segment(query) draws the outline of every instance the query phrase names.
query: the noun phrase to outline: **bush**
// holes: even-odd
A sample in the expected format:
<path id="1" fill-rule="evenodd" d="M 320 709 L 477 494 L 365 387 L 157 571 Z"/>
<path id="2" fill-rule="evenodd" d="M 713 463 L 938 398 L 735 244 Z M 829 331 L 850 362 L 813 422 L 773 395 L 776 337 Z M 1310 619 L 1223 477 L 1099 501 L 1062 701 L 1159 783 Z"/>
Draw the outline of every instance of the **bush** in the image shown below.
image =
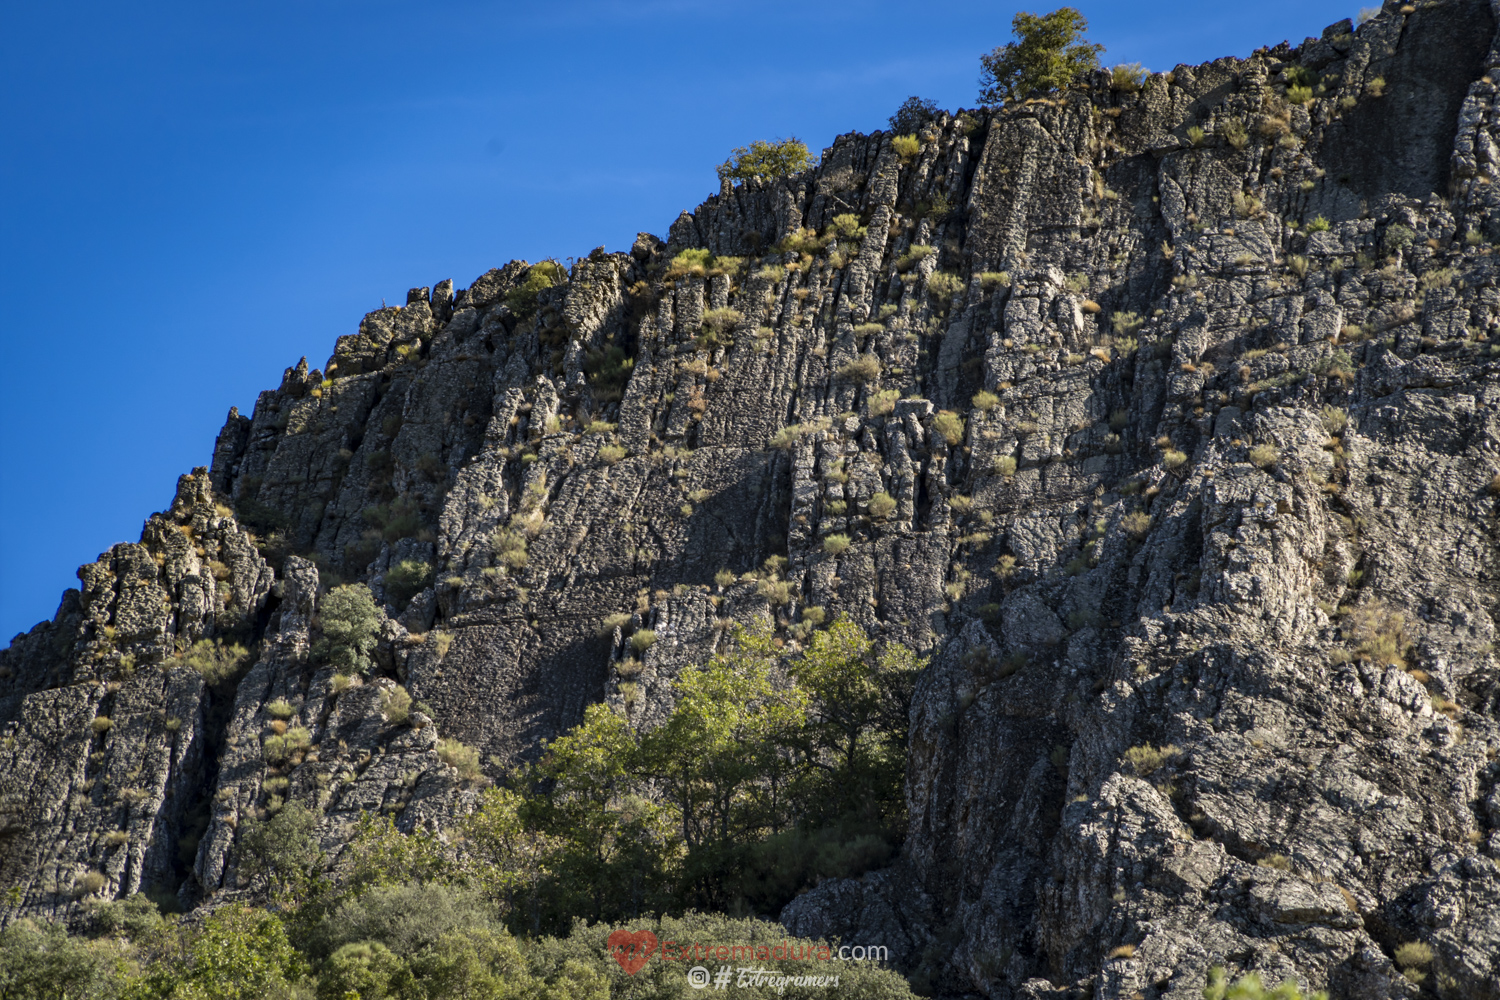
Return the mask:
<path id="1" fill-rule="evenodd" d="M 509 569 L 516 570 L 526 567 L 529 560 L 527 539 L 523 531 L 509 528 L 498 528 L 491 535 L 490 540 L 492 552 L 499 563 Z"/>
<path id="2" fill-rule="evenodd" d="M 617 445 L 602 445 L 596 453 L 597 457 L 607 465 L 612 466 L 623 460 L 628 455 L 628 451 L 625 447 Z"/>
<path id="3" fill-rule="evenodd" d="M 980 272 L 979 277 L 982 289 L 989 290 L 999 287 L 1008 286 L 1010 282 L 1009 272 L 1001 271 L 999 272 Z"/>
<path id="4" fill-rule="evenodd" d="M 827 536 L 824 540 L 823 551 L 830 556 L 838 556 L 851 547 L 852 542 L 848 535 L 840 533 Z"/>
<path id="5" fill-rule="evenodd" d="M 1172 757 L 1181 753 L 1180 749 L 1173 744 L 1157 748 L 1147 743 L 1127 749 L 1124 757 L 1133 767 L 1138 776 L 1146 777 L 1163 766 Z"/>
<path id="6" fill-rule="evenodd" d="M 446 935 L 469 932 L 492 932 L 498 929 L 487 901 L 476 892 L 448 885 L 415 883 L 398 885 L 378 885 L 338 905 L 316 928 L 309 943 L 313 955 L 325 955 L 359 942 L 376 942 L 401 959 L 409 959 L 422 951 L 433 947 Z"/>
<path id="7" fill-rule="evenodd" d="M 879 358 L 873 354 L 863 354 L 843 365 L 839 370 L 840 376 L 850 381 L 865 383 L 873 381 L 879 378 L 882 368 Z"/>
<path id="8" fill-rule="evenodd" d="M 988 413 L 996 408 L 999 404 L 1000 400 L 997 395 L 986 390 L 981 390 L 972 397 L 971 402 L 974 408 L 982 412 Z"/>
<path id="9" fill-rule="evenodd" d="M 935 117 L 938 109 L 935 101 L 911 95 L 900 105 L 895 114 L 888 119 L 891 133 L 902 136 L 914 134 Z"/>
<path id="10" fill-rule="evenodd" d="M 793 424 L 783 427 L 774 434 L 769 443 L 772 448 L 788 450 L 794 447 L 804 437 L 825 430 L 826 426 L 814 423 L 806 424 Z"/>
<path id="11" fill-rule="evenodd" d="M 478 750 L 468 746 L 455 739 L 443 739 L 438 742 L 436 752 L 440 760 L 456 769 L 461 779 L 468 781 L 472 781 L 482 776 L 482 772 Z"/>
<path id="12" fill-rule="evenodd" d="M 739 311 L 728 307 L 706 310 L 702 316 L 702 325 L 716 334 L 720 334 L 733 328 L 744 320 L 744 315 Z"/>
<path id="13" fill-rule="evenodd" d="M 273 890 L 296 890 L 302 887 L 324 861 L 315 836 L 321 814 L 294 800 L 286 805 L 270 820 L 248 819 L 240 828 L 240 868 L 249 877 L 266 879 Z"/>
<path id="14" fill-rule="evenodd" d="M 1117 91 L 1132 92 L 1140 90 L 1144 85 L 1149 75 L 1148 71 L 1143 68 L 1140 62 L 1126 64 L 1122 63 L 1113 67 L 1111 71 L 1111 87 Z"/>
<path id="15" fill-rule="evenodd" d="M 1205 1000 L 1328 1000 L 1328 993 L 1321 991 L 1304 995 L 1293 980 L 1288 980 L 1273 990 L 1266 990 L 1259 973 L 1249 972 L 1231 985 L 1227 980 L 1225 969 L 1221 966 L 1214 966 L 1209 970 L 1208 983 L 1202 994 Z"/>
<path id="16" fill-rule="evenodd" d="M 1187 458 L 1186 454 L 1180 451 L 1170 448 L 1163 452 L 1162 465 L 1169 470 L 1174 470 L 1182 466 L 1187 462 Z"/>
<path id="17" fill-rule="evenodd" d="M 1124 516 L 1121 521 L 1122 527 L 1130 536 L 1137 538 L 1144 537 L 1149 531 L 1151 524 L 1151 516 L 1143 511 L 1136 511 Z"/>
<path id="18" fill-rule="evenodd" d="M 112 721 L 109 717 L 99 716 L 91 720 L 90 727 L 95 734 L 102 735 L 110 731 L 113 725 Z"/>
<path id="19" fill-rule="evenodd" d="M 284 698 L 279 698 L 266 705 L 266 712 L 271 718 L 284 720 L 289 719 L 297 712 L 294 706 Z"/>
<path id="20" fill-rule="evenodd" d="M 966 286 L 964 280 L 956 274 L 940 271 L 936 271 L 929 276 L 927 282 L 927 289 L 929 293 L 939 300 L 946 300 L 951 299 L 963 292 Z"/>
<path id="21" fill-rule="evenodd" d="M 323 634 L 314 651 L 341 673 L 368 673 L 373 663 L 370 655 L 377 644 L 380 631 L 386 619 L 384 611 L 375 603 L 369 590 L 363 583 L 336 587 L 323 597 L 319 613 Z"/>
<path id="22" fill-rule="evenodd" d="M 631 648 L 637 653 L 643 653 L 656 641 L 656 634 L 654 630 L 648 629 L 638 629 L 631 636 Z"/>
<path id="23" fill-rule="evenodd" d="M 536 310 L 539 297 L 542 292 L 566 281 L 567 272 L 559 262 L 549 260 L 540 262 L 530 267 L 521 283 L 506 293 L 506 304 L 512 313 L 519 317 L 526 318 L 531 316 Z"/>
<path id="24" fill-rule="evenodd" d="M 738 147 L 732 151 L 730 158 L 716 169 L 720 178 L 745 179 L 752 177 L 778 177 L 799 173 L 817 164 L 806 144 L 793 137 L 773 142 L 756 140 L 747 147 Z"/>
<path id="25" fill-rule="evenodd" d="M 1016 40 L 981 56 L 980 104 L 994 106 L 1040 96 L 1064 87 L 1077 75 L 1098 67 L 1104 46 L 1081 41 L 1088 21 L 1076 8 L 1064 7 L 1045 15 L 1039 16 L 1023 12 L 1015 15 L 1011 24 Z"/>
<path id="26" fill-rule="evenodd" d="M 920 154 L 921 144 L 915 135 L 897 135 L 891 139 L 892 148 L 897 154 L 903 164 L 909 163 Z"/>
<path id="27" fill-rule="evenodd" d="M 398 995 L 399 985 L 411 975 L 406 963 L 380 942 L 364 941 L 341 946 L 324 964 L 319 982 L 319 997 L 338 1000 L 355 995 L 365 1000 L 381 1000 Z"/>
<path id="28" fill-rule="evenodd" d="M 387 570 L 384 577 L 385 589 L 392 602 L 399 607 L 408 603 L 412 597 L 427 587 L 433 578 L 433 568 L 428 562 L 408 559 Z"/>
<path id="29" fill-rule="evenodd" d="M 1258 468 L 1267 468 L 1275 464 L 1279 459 L 1279 451 L 1275 446 L 1268 444 L 1260 444 L 1251 448 L 1249 452 L 1249 461 Z"/>
<path id="30" fill-rule="evenodd" d="M 899 398 L 899 390 L 889 389 L 874 393 L 869 399 L 869 408 L 872 415 L 890 415 L 894 410 L 896 402 Z"/>
<path id="31" fill-rule="evenodd" d="M 941 436 L 951 446 L 957 446 L 964 437 L 965 423 L 962 417 L 952 411 L 943 410 L 934 416 L 932 424 L 933 431 Z"/>
<path id="32" fill-rule="evenodd" d="M 390 689 L 383 690 L 380 696 L 381 711 L 387 721 L 398 725 L 406 723 L 409 719 L 412 701 L 410 694 L 401 686 L 396 686 Z"/>
<path id="33" fill-rule="evenodd" d="M 897 502 L 888 492 L 880 491 L 873 495 L 868 504 L 868 509 L 871 516 L 877 518 L 885 518 L 895 511 L 897 507 Z"/>
<path id="34" fill-rule="evenodd" d="M 1394 954 L 1396 964 L 1404 969 L 1417 968 L 1429 965 L 1436 958 L 1432 947 L 1422 942 L 1406 942 L 1398 947 Z"/>
<path id="35" fill-rule="evenodd" d="M 0 931 L 0 997 L 33 1000 L 93 1000 L 117 996 L 114 988 L 117 956 L 109 941 L 92 942 L 70 936 L 62 924 L 22 918 Z"/>
<path id="36" fill-rule="evenodd" d="M 909 271 L 919 263 L 935 253 L 935 248 L 929 245 L 921 244 L 914 244 L 905 253 L 896 260 L 895 265 L 897 271 L 903 273 Z"/>
<path id="37" fill-rule="evenodd" d="M 196 670 L 210 686 L 233 678 L 248 664 L 249 654 L 245 647 L 232 643 L 226 644 L 221 640 L 200 639 L 182 657 L 184 664 Z"/>
<path id="38" fill-rule="evenodd" d="M 1015 457 L 1008 455 L 998 455 L 993 458 L 992 467 L 993 472 L 1007 478 L 1013 476 L 1016 472 L 1018 463 Z"/>
<path id="39" fill-rule="evenodd" d="M 304 727 L 292 727 L 284 733 L 267 737 L 262 744 L 263 755 L 268 762 L 279 765 L 294 755 L 307 750 L 312 744 L 310 731 Z"/>
<path id="40" fill-rule="evenodd" d="M 688 276 L 706 276 L 708 267 L 712 258 L 712 251 L 700 248 L 689 248 L 681 251 L 671 260 L 664 275 L 664 279 L 671 280 Z"/>
<path id="41" fill-rule="evenodd" d="M 80 898 L 98 893 L 107 886 L 108 880 L 102 873 L 90 871 L 86 873 L 76 881 L 73 888 L 75 896 Z"/>

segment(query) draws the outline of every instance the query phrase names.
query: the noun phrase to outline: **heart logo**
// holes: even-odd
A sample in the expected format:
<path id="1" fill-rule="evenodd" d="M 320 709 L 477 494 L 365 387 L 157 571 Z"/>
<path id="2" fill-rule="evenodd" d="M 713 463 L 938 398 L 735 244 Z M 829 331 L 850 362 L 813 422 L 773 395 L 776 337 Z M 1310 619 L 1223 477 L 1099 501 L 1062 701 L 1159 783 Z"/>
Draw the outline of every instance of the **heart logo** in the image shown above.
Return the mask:
<path id="1" fill-rule="evenodd" d="M 631 931 L 622 929 L 612 932 L 607 939 L 607 943 L 615 959 L 627 974 L 633 975 L 645 966 L 658 946 L 658 940 L 655 934 L 649 930 Z"/>

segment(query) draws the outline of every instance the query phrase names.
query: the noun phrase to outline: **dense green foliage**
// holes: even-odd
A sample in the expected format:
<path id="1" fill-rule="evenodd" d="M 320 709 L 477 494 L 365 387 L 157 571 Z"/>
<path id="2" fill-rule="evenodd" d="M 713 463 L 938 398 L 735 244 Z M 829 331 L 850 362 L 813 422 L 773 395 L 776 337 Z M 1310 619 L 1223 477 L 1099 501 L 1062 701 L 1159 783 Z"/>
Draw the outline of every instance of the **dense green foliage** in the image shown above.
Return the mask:
<path id="1" fill-rule="evenodd" d="M 630 930 L 648 930 L 673 947 L 670 959 L 661 949 L 634 974 L 625 973 L 607 942 L 614 926 L 576 921 L 565 935 L 519 938 L 504 929 L 481 894 L 439 883 L 408 886 L 364 885 L 335 895 L 335 904 L 275 912 L 241 905 L 221 907 L 199 924 L 161 915 L 142 895 L 94 907 L 87 932 L 70 936 L 60 925 L 23 920 L 0 932 L 0 1000 L 678 1000 L 699 994 L 686 979 L 689 966 L 723 964 L 707 955 L 720 948 L 789 949 L 791 957 L 735 961 L 784 976 L 838 976 L 838 985 L 805 986 L 768 977 L 735 989 L 735 996 L 811 998 L 837 994 L 861 1000 L 904 1000 L 913 996 L 902 977 L 878 965 L 836 961 L 826 945 L 789 938 L 779 925 L 761 920 L 694 913 L 631 921 Z"/>
<path id="2" fill-rule="evenodd" d="M 907 724 L 915 676 L 925 663 L 900 646 L 877 647 L 858 626 L 843 618 L 806 635 L 806 648 L 791 655 L 777 645 L 769 631 L 737 632 L 725 652 L 699 667 L 684 668 L 675 684 L 676 707 L 648 732 L 631 727 L 625 716 L 595 704 L 580 725 L 547 745 L 537 763 L 484 790 L 477 810 L 443 834 L 398 831 L 390 816 L 364 815 L 350 843 L 330 864 L 317 839 L 320 814 L 296 801 L 280 804 L 268 818 L 247 818 L 240 832 L 239 875 L 265 909 L 240 904 L 215 909 L 205 920 L 163 917 L 146 897 L 91 904 L 91 928 L 72 937 L 59 926 L 22 920 L 0 933 L 0 996 L 98 1000 L 443 1000 L 686 997 L 688 962 L 656 961 L 628 976 L 611 956 L 606 938 L 618 926 L 653 929 L 663 941 L 781 944 L 786 934 L 778 925 L 696 911 L 771 914 L 821 877 L 851 876 L 889 860 L 904 825 L 902 788 Z M 382 616 L 362 585 L 330 591 L 321 606 L 327 657 L 359 670 Z M 838 975 L 841 996 L 910 997 L 901 977 L 871 965 L 789 959 L 753 963 L 789 976 Z M 771 982 L 737 988 L 737 996 L 826 996 L 828 987 Z M 301 727 L 267 738 L 265 744 L 303 738 Z M 293 705 L 278 702 L 274 715 L 294 715 Z M 276 744 L 274 756 L 294 755 L 291 745 Z"/>
<path id="3" fill-rule="evenodd" d="M 890 858 L 904 824 L 902 788 L 908 706 L 920 662 L 901 646 L 878 650 L 858 626 L 842 619 L 813 634 L 806 652 L 791 658 L 779 651 L 768 634 L 739 632 L 732 649 L 702 667 L 685 669 L 676 681 L 676 707 L 661 726 L 641 733 L 604 705 L 592 706 L 579 726 L 548 745 L 542 761 L 512 776 L 510 786 L 486 789 L 481 806 L 465 823 L 457 852 L 421 838 L 370 828 L 361 836 L 366 855 L 355 881 L 440 880 L 477 887 L 496 900 L 508 926 L 516 932 L 562 932 L 574 917 L 608 921 L 695 908 L 771 914 L 821 877 L 853 876 Z"/>
<path id="4" fill-rule="evenodd" d="M 315 652 L 342 673 L 368 673 L 372 665 L 371 654 L 377 644 L 380 630 L 385 620 L 385 613 L 374 601 L 369 589 L 362 583 L 337 587 L 328 592 L 320 601 L 320 619 L 324 635 L 315 648 Z"/>
<path id="5" fill-rule="evenodd" d="M 516 286 L 506 293 L 506 303 L 511 312 L 522 318 L 527 318 L 535 314 L 541 292 L 567 281 L 567 270 L 559 263 L 550 260 L 537 263 L 529 268 L 524 279 Z"/>
<path id="6" fill-rule="evenodd" d="M 741 180 L 756 176 L 769 177 L 785 176 L 803 171 L 815 165 L 816 159 L 802 141 L 793 137 L 773 142 L 754 140 L 749 147 L 737 147 L 728 159 L 716 169 L 720 177 Z"/>
<path id="7" fill-rule="evenodd" d="M 1088 20 L 1076 8 L 1064 7 L 1042 16 L 1018 12 L 1011 23 L 1016 40 L 981 56 L 980 103 L 993 106 L 1040 96 L 1064 88 L 1076 75 L 1097 68 L 1104 46 L 1082 41 Z"/>
<path id="8" fill-rule="evenodd" d="M 913 95 L 907 98 L 889 119 L 890 131 L 896 135 L 907 135 L 915 133 L 935 117 L 938 109 L 935 101 Z"/>

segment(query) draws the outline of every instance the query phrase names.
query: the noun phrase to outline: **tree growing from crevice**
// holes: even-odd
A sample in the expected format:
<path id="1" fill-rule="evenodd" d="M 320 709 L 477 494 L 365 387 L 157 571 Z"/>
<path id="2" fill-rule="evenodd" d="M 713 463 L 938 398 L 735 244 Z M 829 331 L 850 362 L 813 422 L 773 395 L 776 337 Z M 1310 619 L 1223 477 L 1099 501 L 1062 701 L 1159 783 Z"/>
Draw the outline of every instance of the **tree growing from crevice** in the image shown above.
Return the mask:
<path id="1" fill-rule="evenodd" d="M 1075 8 L 1064 7 L 1042 16 L 1022 12 L 1016 14 L 1011 24 L 1016 40 L 981 56 L 980 103 L 991 107 L 1045 95 L 1063 88 L 1079 74 L 1098 68 L 1104 46 L 1086 41 L 1087 18 Z"/>

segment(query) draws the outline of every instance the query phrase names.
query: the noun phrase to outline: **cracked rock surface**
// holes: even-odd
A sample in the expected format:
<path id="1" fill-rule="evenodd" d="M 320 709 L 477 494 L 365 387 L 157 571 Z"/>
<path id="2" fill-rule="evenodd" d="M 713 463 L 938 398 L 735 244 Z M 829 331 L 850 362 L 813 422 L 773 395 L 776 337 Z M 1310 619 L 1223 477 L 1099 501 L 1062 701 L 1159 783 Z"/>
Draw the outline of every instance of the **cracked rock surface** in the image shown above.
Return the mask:
<path id="1" fill-rule="evenodd" d="M 0 652 L 0 919 L 77 913 L 84 877 L 101 874 L 108 897 L 151 888 L 209 904 L 237 890 L 238 825 L 279 795 L 317 807 L 331 855 L 364 811 L 435 830 L 473 806 L 477 790 L 437 756 L 438 734 L 476 747 L 491 770 L 528 756 L 603 699 L 645 727 L 669 711 L 675 672 L 714 653 L 734 624 L 766 619 L 793 645 L 804 608 L 818 607 L 933 657 L 912 704 L 906 844 L 892 867 L 809 890 L 780 915 L 792 933 L 884 944 L 918 986 L 942 996 L 1196 998 L 1215 963 L 1351 998 L 1500 996 L 1500 664 L 1495 655 L 1500 464 L 1500 65 L 1496 8 L 1486 0 L 1437 0 L 1331 26 L 1321 37 L 1152 77 L 1143 89 L 1116 89 L 1102 72 L 1057 97 L 998 111 L 937 115 L 905 162 L 885 134 L 840 136 L 807 173 L 732 185 L 623 254 L 595 250 L 535 296 L 525 261 L 489 271 L 460 291 L 446 280 L 366 316 L 319 371 L 300 361 L 247 417 L 231 410 L 208 467 L 183 477 L 169 509 L 80 573 L 56 614 Z M 340 690 L 312 652 L 328 587 L 358 580 L 387 605 L 374 678 Z M 289 765 L 270 767 L 260 746 L 282 699 L 311 742 Z M 214 684 L 186 661 L 202 639 L 246 647 L 246 667 Z M 381 694 L 399 683 L 424 705 L 414 725 L 388 722 Z M 1433 962 L 1404 976 L 1395 950 L 1413 940 L 1432 946 Z M 706 266 L 672 267 L 685 249 L 710 250 Z"/>

